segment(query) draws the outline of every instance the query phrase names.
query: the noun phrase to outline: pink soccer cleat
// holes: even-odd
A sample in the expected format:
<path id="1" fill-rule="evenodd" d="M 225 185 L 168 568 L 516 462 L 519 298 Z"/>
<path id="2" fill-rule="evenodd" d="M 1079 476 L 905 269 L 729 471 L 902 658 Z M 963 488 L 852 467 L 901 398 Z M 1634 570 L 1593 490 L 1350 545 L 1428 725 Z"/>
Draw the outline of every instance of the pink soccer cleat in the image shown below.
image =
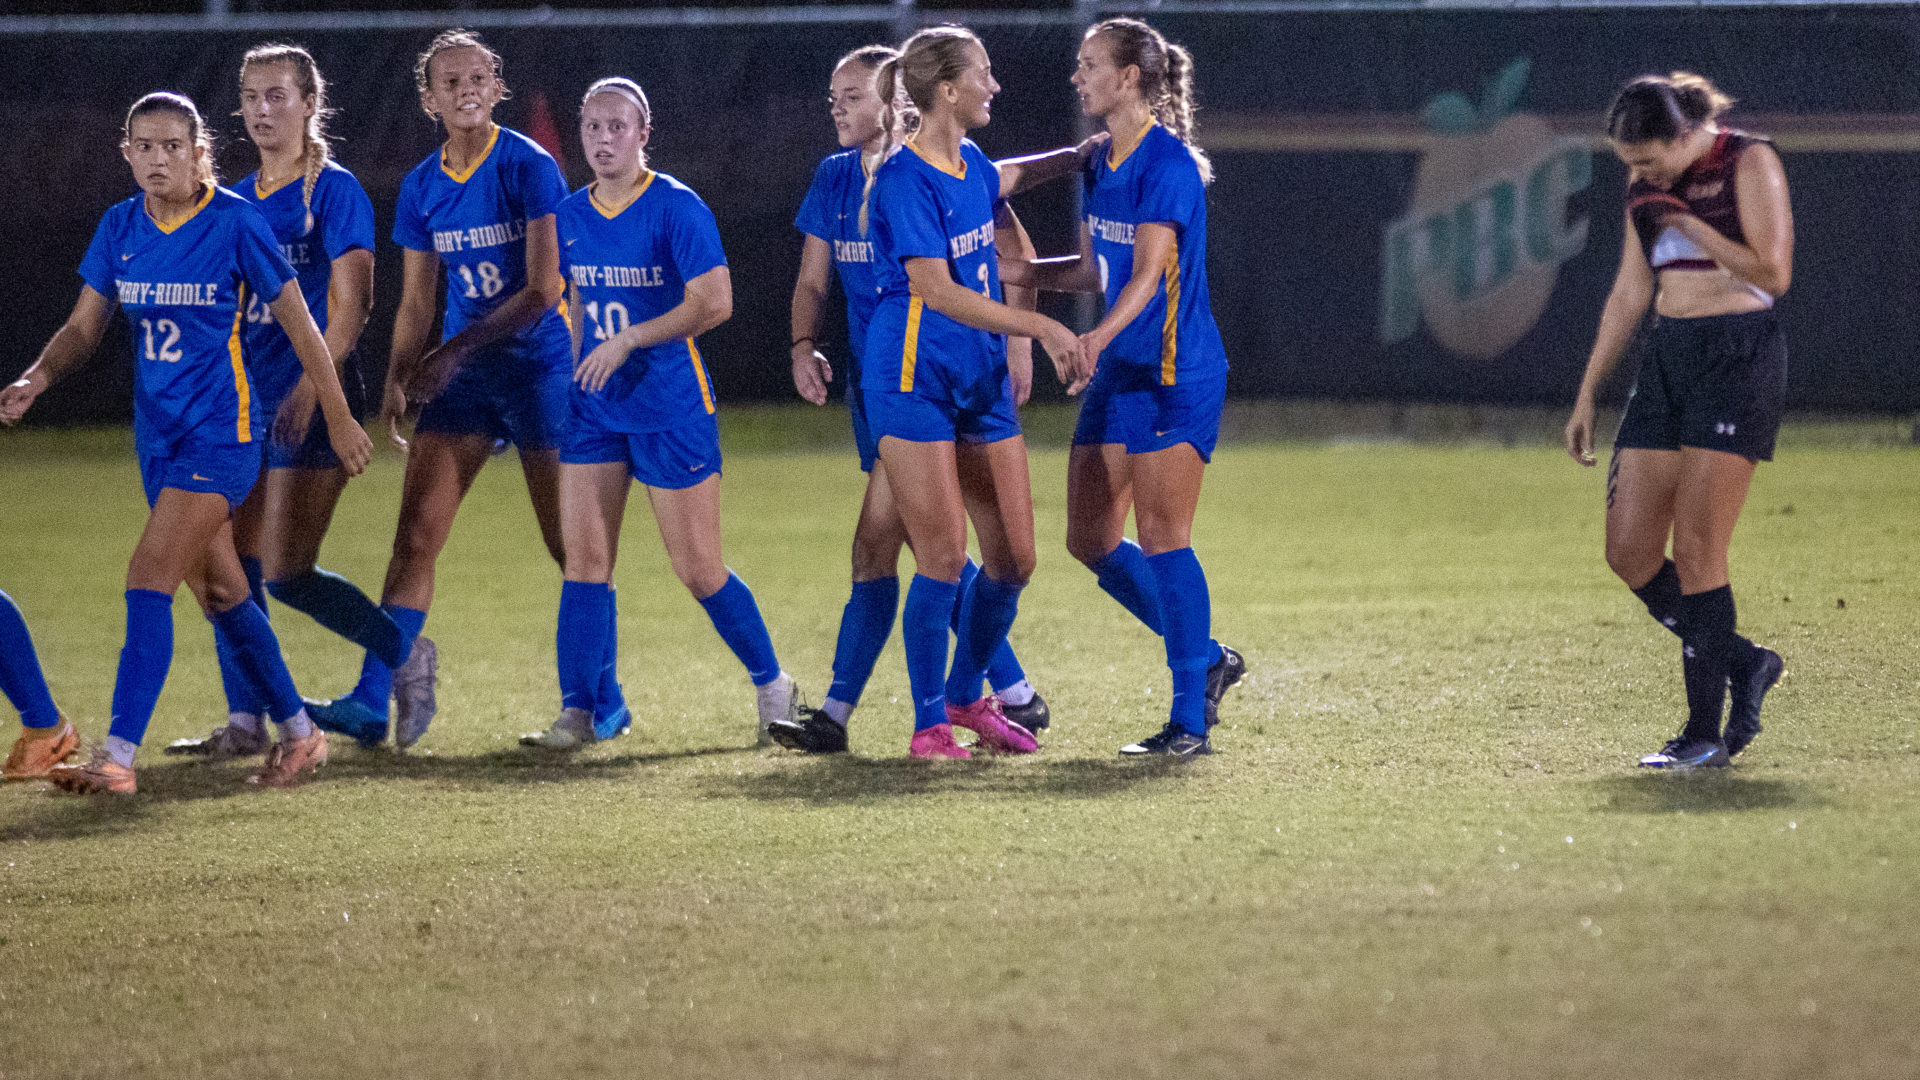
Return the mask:
<path id="1" fill-rule="evenodd" d="M 971 752 L 957 743 L 954 738 L 951 724 L 941 723 L 915 732 L 910 743 L 909 756 L 913 758 L 971 758 Z"/>
<path id="2" fill-rule="evenodd" d="M 1005 717 L 997 697 L 990 694 L 967 706 L 947 705 L 947 716 L 951 725 L 962 727 L 977 733 L 979 747 L 998 753 L 1027 754 L 1037 750 L 1040 746 L 1030 731 Z"/>

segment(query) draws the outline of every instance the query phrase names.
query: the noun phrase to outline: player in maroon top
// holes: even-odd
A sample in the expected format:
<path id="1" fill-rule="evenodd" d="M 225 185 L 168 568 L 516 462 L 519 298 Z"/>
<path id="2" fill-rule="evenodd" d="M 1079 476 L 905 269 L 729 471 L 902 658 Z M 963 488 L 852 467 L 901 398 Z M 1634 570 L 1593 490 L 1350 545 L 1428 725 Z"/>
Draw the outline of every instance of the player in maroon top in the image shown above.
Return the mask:
<path id="1" fill-rule="evenodd" d="M 1779 157 L 1768 142 L 1717 125 L 1732 100 L 1695 74 L 1635 78 L 1617 94 L 1609 114 L 1608 140 L 1630 173 L 1623 255 L 1566 433 L 1567 451 L 1583 465 L 1592 466 L 1595 395 L 1626 351 L 1651 304 L 1659 317 L 1618 433 L 1607 486 L 1606 559 L 1659 622 L 1682 637 L 1688 719 L 1680 735 L 1639 764 L 1681 769 L 1727 765 L 1758 733 L 1762 698 L 1784 671 L 1781 656 L 1736 634 L 1727 553 L 1757 462 L 1771 459 L 1784 401 L 1787 351 L 1772 304 L 1790 285 L 1793 229 L 1787 186 Z M 1720 721 L 1730 684 L 1733 708 L 1723 736 Z"/>

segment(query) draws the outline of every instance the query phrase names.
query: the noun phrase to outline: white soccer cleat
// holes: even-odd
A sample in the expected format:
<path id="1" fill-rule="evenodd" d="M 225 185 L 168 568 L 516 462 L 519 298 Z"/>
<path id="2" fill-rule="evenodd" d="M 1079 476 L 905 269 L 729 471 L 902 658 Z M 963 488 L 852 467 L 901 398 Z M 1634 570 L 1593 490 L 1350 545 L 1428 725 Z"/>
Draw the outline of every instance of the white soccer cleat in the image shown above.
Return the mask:
<path id="1" fill-rule="evenodd" d="M 596 741 L 593 716 L 590 710 L 571 707 L 562 709 L 560 715 L 548 730 L 523 734 L 520 739 L 521 745 L 556 751 L 572 751 L 580 749 Z"/>

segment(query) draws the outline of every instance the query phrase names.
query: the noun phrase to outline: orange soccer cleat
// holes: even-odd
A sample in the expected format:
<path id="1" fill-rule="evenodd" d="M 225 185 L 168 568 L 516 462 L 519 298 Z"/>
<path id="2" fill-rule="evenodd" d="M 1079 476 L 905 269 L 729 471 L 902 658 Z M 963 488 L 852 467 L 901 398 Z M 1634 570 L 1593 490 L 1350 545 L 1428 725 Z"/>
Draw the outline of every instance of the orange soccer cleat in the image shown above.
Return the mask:
<path id="1" fill-rule="evenodd" d="M 316 729 L 306 738 L 287 739 L 277 742 L 269 749 L 265 769 L 249 778 L 248 782 L 264 787 L 285 788 L 296 786 L 324 765 L 328 759 L 328 744 L 325 732 Z"/>
<path id="2" fill-rule="evenodd" d="M 25 728 L 11 749 L 0 772 L 0 777 L 7 781 L 19 781 L 46 778 L 52 769 L 76 753 L 79 747 L 79 736 L 63 713 L 54 727 L 42 729 Z"/>
<path id="3" fill-rule="evenodd" d="M 130 795 L 138 791 L 134 768 L 116 763 L 103 745 L 97 749 L 85 764 L 61 764 L 50 769 L 46 776 L 61 790 L 75 795 L 103 794 Z"/>

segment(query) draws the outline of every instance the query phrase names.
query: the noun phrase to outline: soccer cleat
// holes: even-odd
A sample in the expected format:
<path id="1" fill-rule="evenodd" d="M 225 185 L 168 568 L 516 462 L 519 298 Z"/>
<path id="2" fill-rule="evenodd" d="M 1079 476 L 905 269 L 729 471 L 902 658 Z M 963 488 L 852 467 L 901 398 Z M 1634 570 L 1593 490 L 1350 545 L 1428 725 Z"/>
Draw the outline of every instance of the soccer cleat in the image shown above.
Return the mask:
<path id="1" fill-rule="evenodd" d="M 910 743 L 909 754 L 911 758 L 929 759 L 936 758 L 953 758 L 962 759 L 971 758 L 971 752 L 957 743 L 954 738 L 951 723 L 942 723 L 915 731 Z"/>
<path id="2" fill-rule="evenodd" d="M 106 748 L 102 746 L 96 749 L 90 759 L 84 764 L 63 764 L 52 767 L 46 775 L 59 790 L 79 795 L 100 794 L 130 795 L 138 791 L 134 769 L 116 763 Z"/>
<path id="3" fill-rule="evenodd" d="M 1123 756 L 1137 756 L 1156 755 L 1187 757 L 1211 754 L 1210 741 L 1206 735 L 1193 735 L 1177 722 L 1169 721 L 1159 732 L 1138 742 L 1126 745 L 1118 752 Z"/>
<path id="4" fill-rule="evenodd" d="M 774 721 L 782 720 L 792 723 L 798 723 L 804 705 L 797 683 L 790 674 L 782 670 L 775 680 L 756 689 L 757 727 L 758 745 L 763 747 L 773 745 L 770 729 Z"/>
<path id="5" fill-rule="evenodd" d="M 329 754 L 326 732 L 316 730 L 304 738 L 283 739 L 274 743 L 268 752 L 265 766 L 261 772 L 249 777 L 248 782 L 262 787 L 285 788 L 296 786 L 326 764 Z"/>
<path id="6" fill-rule="evenodd" d="M 1227 691 L 1243 679 L 1246 671 L 1245 659 L 1235 650 L 1223 644 L 1219 646 L 1222 654 L 1207 668 L 1205 715 L 1207 728 L 1217 725 L 1219 706 Z"/>
<path id="7" fill-rule="evenodd" d="M 214 728 L 207 737 L 196 739 L 187 738 L 176 740 L 165 747 L 162 752 L 169 755 L 199 756 L 215 762 L 260 755 L 268 752 L 271 740 L 264 729 L 252 730 L 229 723 Z"/>
<path id="8" fill-rule="evenodd" d="M 1040 744 L 1026 728 L 1008 720 L 1002 712 L 997 698 L 990 694 L 967 706 L 946 705 L 946 715 L 950 725 L 965 728 L 977 734 L 979 748 L 999 753 L 1026 754 L 1037 750 Z"/>
<path id="9" fill-rule="evenodd" d="M 1730 762 L 1728 751 L 1723 741 L 1681 736 L 1671 740 L 1658 752 L 1644 756 L 1638 764 L 1643 767 L 1681 771 L 1702 768 L 1726 767 Z"/>
<path id="10" fill-rule="evenodd" d="M 562 708 L 557 720 L 547 730 L 523 734 L 520 738 L 521 745 L 549 750 L 568 752 L 577 750 L 598 741 L 595 722 L 590 710 L 576 707 Z"/>
<path id="11" fill-rule="evenodd" d="M 415 744 L 426 732 L 437 711 L 436 687 L 437 683 L 437 648 L 432 640 L 424 636 L 417 636 L 407 658 L 393 673 L 393 687 L 395 711 L 394 737 L 396 746 L 403 751 Z"/>
<path id="12" fill-rule="evenodd" d="M 787 749 L 813 754 L 843 753 L 849 748 L 846 728 L 834 720 L 823 710 L 802 707 L 798 721 L 779 719 L 769 725 L 769 735 L 775 743 Z"/>
<path id="13" fill-rule="evenodd" d="M 352 738 L 360 747 L 372 749 L 381 745 L 387 737 L 388 720 L 356 698 L 349 696 L 329 701 L 304 700 L 303 704 L 312 723 L 320 729 Z"/>
<path id="14" fill-rule="evenodd" d="M 5 781 L 21 781 L 46 778 L 51 770 L 75 754 L 79 748 L 79 736 L 63 713 L 54 727 L 43 729 L 24 728 L 8 754 L 0 775 Z"/>
<path id="15" fill-rule="evenodd" d="M 1724 735 L 1727 753 L 1730 758 L 1744 750 L 1763 729 L 1760 720 L 1761 705 L 1767 692 L 1778 682 L 1784 672 L 1784 659 L 1771 649 L 1756 646 L 1758 660 L 1745 670 L 1734 672 L 1730 681 L 1730 709 Z"/>
<path id="16" fill-rule="evenodd" d="M 1026 705 L 1016 706 L 1008 704 L 1004 700 L 1000 702 L 1002 713 L 1007 720 L 1017 724 L 1028 731 L 1036 733 L 1048 728 L 1050 723 L 1050 712 L 1045 699 L 1036 692 Z"/>
<path id="17" fill-rule="evenodd" d="M 631 727 L 631 714 L 627 706 L 623 704 L 615 711 L 604 717 L 596 717 L 591 724 L 595 741 L 607 741 L 626 733 Z"/>

